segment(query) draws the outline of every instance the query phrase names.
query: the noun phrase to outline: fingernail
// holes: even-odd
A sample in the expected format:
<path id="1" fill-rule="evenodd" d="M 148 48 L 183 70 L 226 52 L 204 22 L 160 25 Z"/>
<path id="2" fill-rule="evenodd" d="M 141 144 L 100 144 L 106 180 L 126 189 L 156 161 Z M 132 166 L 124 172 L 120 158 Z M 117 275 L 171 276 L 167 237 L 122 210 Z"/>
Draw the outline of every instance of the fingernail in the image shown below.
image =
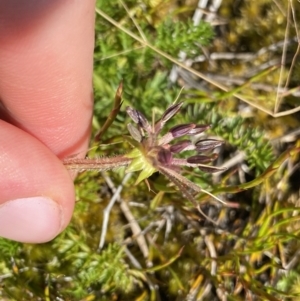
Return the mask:
<path id="1" fill-rule="evenodd" d="M 32 197 L 30 198 L 24 198 L 12 200 L 4 203 L 0 206 L 0 236 L 17 241 L 29 243 L 37 243 L 46 242 L 52 239 L 60 232 L 62 221 L 62 212 L 58 204 L 49 198 L 43 197 Z"/>

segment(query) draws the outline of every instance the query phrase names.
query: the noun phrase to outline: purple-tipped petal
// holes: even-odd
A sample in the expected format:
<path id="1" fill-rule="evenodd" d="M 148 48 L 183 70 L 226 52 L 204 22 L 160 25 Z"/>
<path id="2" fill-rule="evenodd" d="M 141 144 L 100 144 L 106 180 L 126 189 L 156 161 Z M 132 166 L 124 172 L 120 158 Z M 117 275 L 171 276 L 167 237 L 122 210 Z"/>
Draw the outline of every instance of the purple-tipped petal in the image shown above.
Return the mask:
<path id="1" fill-rule="evenodd" d="M 187 162 L 193 164 L 202 164 L 211 162 L 215 160 L 218 156 L 217 154 L 211 154 L 213 155 L 209 156 L 198 155 L 187 158 Z"/>
<path id="2" fill-rule="evenodd" d="M 183 136 L 187 134 L 193 129 L 197 126 L 194 124 L 180 124 L 182 125 L 178 125 L 172 128 L 171 128 L 169 132 L 172 134 L 173 138 L 175 138 Z"/>
<path id="3" fill-rule="evenodd" d="M 179 102 L 181 103 L 174 104 L 167 108 L 167 109 L 162 116 L 161 120 L 164 124 L 166 122 L 174 116 L 179 111 L 183 104 L 183 102 Z"/>
<path id="4" fill-rule="evenodd" d="M 212 139 L 206 139 L 204 140 L 200 140 L 195 143 L 196 149 L 196 150 L 200 152 L 207 151 L 211 150 L 222 145 L 223 143 L 223 141 L 216 140 Z"/>
<path id="5" fill-rule="evenodd" d="M 210 128 L 210 125 L 195 125 L 197 126 L 188 133 L 190 135 L 196 135 L 201 133 L 205 131 Z"/>
<path id="6" fill-rule="evenodd" d="M 159 162 L 165 165 L 167 165 L 171 164 L 172 160 L 172 154 L 169 150 L 162 148 L 161 148 L 158 153 L 157 156 Z"/>
<path id="7" fill-rule="evenodd" d="M 170 151 L 173 153 L 179 153 L 186 149 L 187 148 L 192 146 L 194 149 L 194 145 L 190 142 L 192 141 L 187 140 L 183 140 L 175 144 L 170 147 Z"/>

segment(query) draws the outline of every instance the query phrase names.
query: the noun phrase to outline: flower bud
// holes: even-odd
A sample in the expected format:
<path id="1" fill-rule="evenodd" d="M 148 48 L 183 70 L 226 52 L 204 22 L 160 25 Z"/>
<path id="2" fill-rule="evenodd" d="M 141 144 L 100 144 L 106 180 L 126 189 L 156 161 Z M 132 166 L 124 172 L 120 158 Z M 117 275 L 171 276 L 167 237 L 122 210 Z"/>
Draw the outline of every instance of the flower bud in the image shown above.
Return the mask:
<path id="1" fill-rule="evenodd" d="M 148 121 L 144 115 L 140 112 L 128 106 L 126 109 L 126 111 L 130 118 L 137 124 L 142 128 L 148 132 L 151 132 L 151 127 Z"/>
<path id="2" fill-rule="evenodd" d="M 192 135 L 196 135 L 201 133 L 205 131 L 210 128 L 210 125 L 196 125 L 194 129 L 193 129 L 187 134 Z"/>
<path id="3" fill-rule="evenodd" d="M 167 108 L 167 109 L 162 116 L 161 120 L 164 124 L 166 122 L 174 116 L 179 111 L 183 104 L 183 102 L 179 102 L 181 103 L 174 104 Z"/>
<path id="4" fill-rule="evenodd" d="M 223 144 L 223 141 L 216 140 L 212 139 L 206 139 L 204 140 L 200 140 L 195 143 L 196 149 L 199 152 L 208 151 L 220 146 Z"/>
<path id="5" fill-rule="evenodd" d="M 169 150 L 162 148 L 161 148 L 158 153 L 157 157 L 159 162 L 165 165 L 167 165 L 171 164 L 172 160 L 172 154 Z"/>
<path id="6" fill-rule="evenodd" d="M 175 138 L 183 136 L 187 134 L 193 129 L 197 126 L 194 124 L 180 124 L 182 125 L 173 126 L 175 127 L 171 128 L 169 132 L 172 134 L 173 138 Z"/>
<path id="7" fill-rule="evenodd" d="M 173 153 L 179 153 L 187 148 L 187 147 L 192 146 L 193 146 L 191 142 L 192 141 L 187 140 L 183 140 L 175 144 L 170 147 L 170 151 Z"/>
<path id="8" fill-rule="evenodd" d="M 127 128 L 129 132 L 133 139 L 134 138 L 136 141 L 141 142 L 142 140 L 142 136 L 139 130 L 134 126 L 130 123 L 128 125 L 127 123 Z"/>
<path id="9" fill-rule="evenodd" d="M 126 111 L 130 118 L 137 124 L 139 123 L 139 118 L 138 111 L 128 106 L 126 107 Z"/>
<path id="10" fill-rule="evenodd" d="M 142 128 L 148 132 L 151 131 L 151 127 L 147 119 L 146 118 L 141 112 L 137 111 L 138 115 L 139 122 L 138 123 Z"/>

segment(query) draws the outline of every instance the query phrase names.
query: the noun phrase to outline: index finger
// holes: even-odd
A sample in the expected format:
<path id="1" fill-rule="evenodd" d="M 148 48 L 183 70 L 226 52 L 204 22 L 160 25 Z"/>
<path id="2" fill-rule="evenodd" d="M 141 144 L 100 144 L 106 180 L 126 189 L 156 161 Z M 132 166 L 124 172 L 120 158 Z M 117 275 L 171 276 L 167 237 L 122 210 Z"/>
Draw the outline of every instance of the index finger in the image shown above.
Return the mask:
<path id="1" fill-rule="evenodd" d="M 92 88 L 92 75 L 94 28 L 94 0 L 82 1 L 75 1 L 57 0 L 47 1 L 31 0 L 25 1 L 13 0 L 9 1 L 0 0 L 0 99 L 2 103 L 0 117 L 25 131 L 35 137 L 47 146 L 58 156 L 62 158 L 75 153 L 84 153 L 87 147 L 90 133 L 90 122 L 92 114 L 93 99 Z"/>

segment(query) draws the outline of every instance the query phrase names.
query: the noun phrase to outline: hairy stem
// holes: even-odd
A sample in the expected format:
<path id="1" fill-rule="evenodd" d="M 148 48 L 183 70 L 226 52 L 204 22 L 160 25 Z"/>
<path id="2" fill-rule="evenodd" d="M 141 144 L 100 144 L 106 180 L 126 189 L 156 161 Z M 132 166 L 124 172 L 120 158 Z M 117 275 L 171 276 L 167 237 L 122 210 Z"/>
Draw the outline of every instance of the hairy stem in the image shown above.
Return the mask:
<path id="1" fill-rule="evenodd" d="M 123 155 L 119 155 L 119 156 L 110 157 L 96 158 L 91 159 L 87 158 L 84 159 L 80 158 L 67 158 L 63 160 L 63 164 L 65 165 L 68 170 L 78 170 L 82 171 L 87 170 L 99 170 L 101 171 L 110 170 L 118 167 L 125 166 L 129 165 L 132 160 L 131 158 L 127 158 Z"/>

